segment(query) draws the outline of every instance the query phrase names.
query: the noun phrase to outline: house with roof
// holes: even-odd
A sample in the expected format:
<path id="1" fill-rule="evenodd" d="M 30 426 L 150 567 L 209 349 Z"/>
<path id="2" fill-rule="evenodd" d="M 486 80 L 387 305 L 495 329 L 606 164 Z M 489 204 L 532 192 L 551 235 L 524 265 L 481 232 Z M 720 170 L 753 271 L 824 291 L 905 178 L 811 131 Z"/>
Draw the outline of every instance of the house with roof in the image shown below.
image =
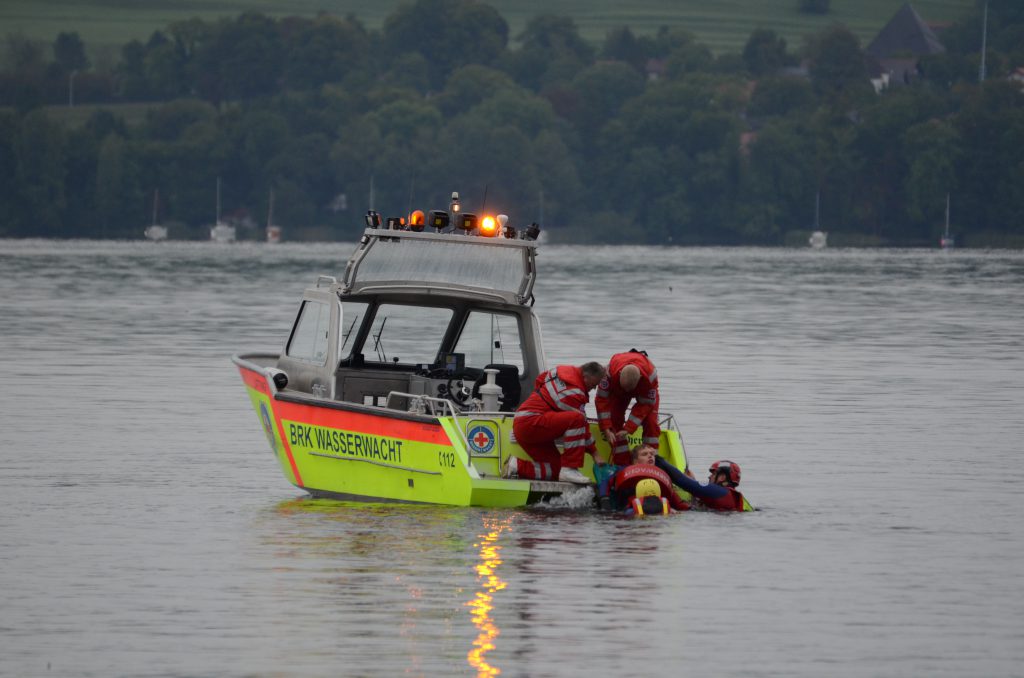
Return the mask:
<path id="1" fill-rule="evenodd" d="M 918 76 L 918 63 L 921 57 L 946 52 L 945 48 L 932 29 L 920 16 L 909 3 L 905 3 L 882 29 L 865 50 L 871 70 L 872 82 L 877 92 L 888 87 L 908 84 Z"/>

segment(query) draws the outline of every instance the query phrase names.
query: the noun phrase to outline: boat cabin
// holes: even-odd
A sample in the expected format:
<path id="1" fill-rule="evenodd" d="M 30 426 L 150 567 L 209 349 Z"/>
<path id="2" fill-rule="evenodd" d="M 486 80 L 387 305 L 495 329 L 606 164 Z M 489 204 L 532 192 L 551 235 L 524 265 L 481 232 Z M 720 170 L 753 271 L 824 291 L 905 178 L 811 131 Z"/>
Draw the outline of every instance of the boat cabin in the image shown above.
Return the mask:
<path id="1" fill-rule="evenodd" d="M 531 391 L 537 375 L 546 369 L 539 324 L 532 310 L 536 243 L 491 224 L 489 230 L 475 225 L 450 232 L 429 232 L 382 227 L 371 211 L 368 226 L 341 279 L 323 275 L 304 293 L 287 342 L 276 363 L 288 390 L 335 402 L 347 409 L 394 410 L 427 415 L 474 411 L 512 412 Z"/>

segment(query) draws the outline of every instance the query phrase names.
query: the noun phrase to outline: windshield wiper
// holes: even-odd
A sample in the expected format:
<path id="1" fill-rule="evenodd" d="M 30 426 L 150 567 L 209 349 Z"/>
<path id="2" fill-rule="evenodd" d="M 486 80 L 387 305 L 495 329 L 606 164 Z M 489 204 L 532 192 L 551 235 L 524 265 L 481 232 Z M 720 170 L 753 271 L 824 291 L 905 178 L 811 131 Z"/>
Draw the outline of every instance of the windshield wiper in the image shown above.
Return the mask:
<path id="1" fill-rule="evenodd" d="M 381 362 L 387 362 L 386 352 L 384 354 L 381 344 L 381 339 L 388 317 L 385 315 L 375 339 L 374 349 Z"/>
<path id="2" fill-rule="evenodd" d="M 348 340 L 356 322 L 358 321 L 359 315 L 357 314 L 350 325 L 347 331 L 343 335 L 343 343 L 340 349 L 344 349 L 347 344 Z"/>

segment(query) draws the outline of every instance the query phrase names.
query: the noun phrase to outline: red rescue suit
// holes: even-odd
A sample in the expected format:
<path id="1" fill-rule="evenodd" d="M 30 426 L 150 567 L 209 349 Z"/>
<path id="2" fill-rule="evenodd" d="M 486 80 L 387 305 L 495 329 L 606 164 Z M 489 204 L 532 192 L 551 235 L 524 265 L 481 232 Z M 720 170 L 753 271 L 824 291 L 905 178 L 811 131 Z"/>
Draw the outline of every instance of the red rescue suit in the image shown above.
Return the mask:
<path id="1" fill-rule="evenodd" d="M 539 375 L 536 380 L 534 392 L 520 405 L 514 417 L 513 430 L 517 442 L 534 461 L 533 463 L 517 458 L 519 478 L 545 480 L 557 480 L 562 467 L 579 468 L 583 466 L 585 453 L 596 454 L 596 448 L 584 411 L 589 398 L 581 368 L 574 366 L 560 366 Z M 560 454 L 555 441 L 562 437 L 564 454 Z"/>
<path id="2" fill-rule="evenodd" d="M 694 497 L 700 502 L 709 509 L 725 511 L 744 511 L 744 496 L 737 490 L 730 487 L 725 487 L 727 493 L 722 496 L 717 498 L 703 497 Z"/>
<path id="3" fill-rule="evenodd" d="M 658 447 L 660 434 L 658 419 L 659 396 L 657 370 L 644 353 L 633 351 L 613 355 L 609 362 L 607 377 L 599 384 L 595 401 L 600 429 L 606 431 L 633 433 L 639 428 L 643 429 L 643 443 Z M 627 392 L 621 387 L 620 378 L 622 370 L 629 365 L 634 365 L 639 369 L 641 376 L 634 390 Z M 628 440 L 617 440 L 612 450 L 612 464 L 625 465 L 630 463 Z M 631 410 L 627 421 L 625 413 L 632 400 L 636 401 Z"/>

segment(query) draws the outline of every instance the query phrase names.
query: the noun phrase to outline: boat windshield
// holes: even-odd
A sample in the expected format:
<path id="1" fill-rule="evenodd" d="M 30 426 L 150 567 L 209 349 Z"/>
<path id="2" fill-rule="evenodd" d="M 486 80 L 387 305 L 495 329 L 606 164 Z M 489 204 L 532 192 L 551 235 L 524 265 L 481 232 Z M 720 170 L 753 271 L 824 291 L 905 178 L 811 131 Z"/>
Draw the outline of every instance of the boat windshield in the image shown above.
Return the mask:
<path id="1" fill-rule="evenodd" d="M 366 362 L 399 365 L 433 364 L 437 358 L 444 335 L 453 314 L 451 308 L 412 306 L 393 304 L 381 304 L 377 309 L 364 350 Z"/>
<path id="2" fill-rule="evenodd" d="M 465 356 L 465 365 L 472 367 L 481 368 L 494 363 L 516 366 L 521 374 L 524 369 L 523 350 L 517 318 L 513 315 L 475 310 L 469 313 L 455 347 L 455 352 Z"/>
<path id="3" fill-rule="evenodd" d="M 358 282 L 414 281 L 465 286 L 513 293 L 520 290 L 528 271 L 523 249 L 518 247 L 482 246 L 477 242 L 459 242 L 451 240 L 426 240 L 400 239 L 392 241 L 382 240 L 369 250 L 358 271 Z"/>

